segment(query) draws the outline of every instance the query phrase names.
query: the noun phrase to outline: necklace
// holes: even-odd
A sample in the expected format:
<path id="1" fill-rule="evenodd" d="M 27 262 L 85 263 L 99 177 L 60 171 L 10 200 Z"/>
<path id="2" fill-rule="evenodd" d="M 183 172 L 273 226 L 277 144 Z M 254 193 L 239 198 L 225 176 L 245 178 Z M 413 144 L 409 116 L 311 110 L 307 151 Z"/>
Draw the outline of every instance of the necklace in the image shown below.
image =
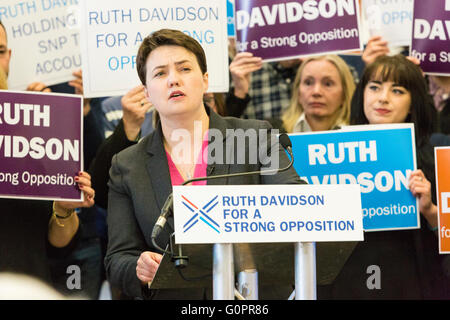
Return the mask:
<path id="1" fill-rule="evenodd" d="M 176 156 L 172 157 L 171 153 L 171 149 L 169 145 L 165 139 L 164 142 L 164 146 L 166 151 L 172 159 L 173 164 L 174 164 L 178 171 L 181 177 L 186 181 L 191 179 L 194 177 L 196 164 L 194 160 L 194 162 L 195 163 L 187 165 L 186 161 L 182 161 L 178 162 Z M 178 159 L 181 160 L 185 160 L 183 159 Z"/>
<path id="2" fill-rule="evenodd" d="M 187 170 L 180 168 L 179 169 L 180 173 L 186 177 L 185 181 L 193 178 L 195 172 L 195 168 L 196 164 L 194 162 L 194 164 L 190 166 Z"/>
<path id="3" fill-rule="evenodd" d="M 190 173 L 187 173 L 186 176 L 188 180 L 192 179 L 192 177 Z"/>

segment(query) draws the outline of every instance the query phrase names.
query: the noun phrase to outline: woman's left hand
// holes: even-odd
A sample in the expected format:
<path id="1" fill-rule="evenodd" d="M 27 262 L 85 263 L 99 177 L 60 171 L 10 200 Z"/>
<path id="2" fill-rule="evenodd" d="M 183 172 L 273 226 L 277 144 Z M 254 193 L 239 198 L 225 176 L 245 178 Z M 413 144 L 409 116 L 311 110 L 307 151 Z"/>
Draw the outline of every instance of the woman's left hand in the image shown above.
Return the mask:
<path id="1" fill-rule="evenodd" d="M 419 210 L 424 216 L 432 227 L 437 226 L 437 207 L 432 203 L 431 190 L 431 183 L 427 179 L 421 169 L 419 169 L 412 172 L 409 178 L 409 188 L 413 195 L 419 199 Z"/>
<path id="2" fill-rule="evenodd" d="M 77 182 L 79 189 L 83 192 L 84 196 L 84 201 L 82 202 L 59 201 L 55 201 L 55 209 L 62 209 L 66 211 L 72 210 L 76 208 L 85 207 L 90 207 L 94 205 L 94 201 L 95 193 L 94 189 L 91 188 L 91 179 L 90 175 L 86 172 L 82 171 L 75 177 L 75 181 Z"/>

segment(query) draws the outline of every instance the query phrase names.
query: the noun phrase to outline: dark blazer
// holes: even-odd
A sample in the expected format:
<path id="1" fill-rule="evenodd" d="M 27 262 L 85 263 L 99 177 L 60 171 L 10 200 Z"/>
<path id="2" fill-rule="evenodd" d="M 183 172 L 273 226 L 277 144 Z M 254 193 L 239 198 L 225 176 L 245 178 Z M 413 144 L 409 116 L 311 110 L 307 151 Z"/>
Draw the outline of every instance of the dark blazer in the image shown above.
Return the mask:
<path id="1" fill-rule="evenodd" d="M 108 231 L 109 239 L 105 262 L 107 276 L 112 285 L 120 290 L 129 297 L 142 297 L 142 288 L 139 280 L 136 275 L 136 266 L 138 258 L 143 251 L 158 251 L 152 246 L 151 236 L 152 230 L 166 199 L 172 191 L 171 181 L 160 123 L 155 131 L 135 145 L 128 148 L 114 156 L 110 172 L 108 214 Z M 210 129 L 218 129 L 223 136 L 223 164 L 208 162 L 207 175 L 213 175 L 260 170 L 267 161 L 267 154 L 271 154 L 275 147 L 279 152 L 279 167 L 285 167 L 290 161 L 276 139 L 264 139 L 264 135 L 258 135 L 259 145 L 268 145 L 268 152 L 260 152 L 256 164 L 233 164 L 238 154 L 238 149 L 242 149 L 242 144 L 227 144 L 233 137 L 232 129 L 248 129 L 267 130 L 271 128 L 267 122 L 255 120 L 246 120 L 234 118 L 222 118 L 212 111 L 208 110 L 210 117 Z M 208 181 L 209 185 L 240 184 L 293 184 L 304 183 L 292 167 L 287 171 L 273 175 L 255 175 L 225 179 L 216 179 Z M 168 237 L 164 231 L 158 240 L 158 244 L 163 247 L 169 242 Z M 246 160 L 250 157 L 248 143 L 245 147 Z M 173 228 L 173 219 L 169 219 L 168 224 Z"/>

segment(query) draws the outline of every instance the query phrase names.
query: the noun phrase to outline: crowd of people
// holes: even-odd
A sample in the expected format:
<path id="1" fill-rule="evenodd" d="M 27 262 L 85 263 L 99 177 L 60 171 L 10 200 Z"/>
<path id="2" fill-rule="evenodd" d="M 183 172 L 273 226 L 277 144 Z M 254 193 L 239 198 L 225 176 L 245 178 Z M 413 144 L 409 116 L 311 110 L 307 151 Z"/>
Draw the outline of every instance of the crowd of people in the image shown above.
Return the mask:
<path id="1" fill-rule="evenodd" d="M 318 299 L 450 299 L 450 269 L 445 255 L 439 255 L 438 249 L 433 146 L 449 144 L 450 77 L 424 76 L 417 61 L 403 55 L 390 56 L 387 43 L 379 37 L 371 37 L 363 53 L 364 70 L 359 70 L 337 55 L 324 55 L 267 63 L 247 52 L 230 53 L 230 91 L 225 93 L 208 93 L 208 74 L 205 53 L 198 42 L 178 30 L 162 29 L 144 38 L 137 55 L 137 72 L 142 84 L 120 97 L 84 99 L 84 167 L 89 169 L 77 176 L 78 185 L 85 195 L 85 201 L 81 203 L 0 199 L 0 272 L 18 272 L 37 277 L 65 295 L 74 294 L 97 300 L 105 279 L 110 284 L 113 297 L 119 299 L 198 299 L 211 298 L 209 290 L 157 290 L 149 288 L 162 257 L 161 251 L 152 244 L 151 231 L 173 186 L 195 177 L 264 169 L 273 159 L 267 159 L 260 155 L 255 164 L 231 165 L 235 159 L 226 158 L 230 153 L 226 146 L 243 147 L 226 143 L 227 130 L 246 129 L 269 130 L 273 127 L 288 133 L 333 130 L 348 125 L 399 123 L 414 123 L 416 137 L 417 169 L 409 176 L 409 187 L 413 195 L 418 198 L 422 222 L 421 229 L 365 233 L 365 240 L 359 243 L 332 284 L 318 287 Z M 303 184 L 297 172 L 293 168 L 273 175 L 259 175 L 212 180 L 207 184 Z M 75 70 L 69 83 L 49 87 L 40 82 L 29 84 L 27 91 L 83 93 L 83 75 L 81 70 Z M 6 30 L 0 22 L 0 89 L 6 89 L 10 58 L 14 51 L 8 48 Z M 222 132 L 224 139 L 223 161 L 212 163 L 201 156 L 208 153 L 208 135 L 213 129 Z M 280 145 L 270 135 L 257 137 L 259 146 L 266 146 L 281 167 L 290 162 Z M 367 266 L 381 266 L 383 285 L 376 291 L 367 288 Z M 81 286 L 76 291 L 67 287 L 67 268 L 72 265 L 81 267 Z M 181 128 L 192 135 L 181 145 L 173 133 Z M 180 160 L 179 149 L 198 150 Z M 169 236 L 164 233 L 158 241 L 163 245 L 169 243 Z M 195 135 L 194 123 L 201 124 L 201 135 Z M 205 185 L 205 180 L 194 184 Z"/>

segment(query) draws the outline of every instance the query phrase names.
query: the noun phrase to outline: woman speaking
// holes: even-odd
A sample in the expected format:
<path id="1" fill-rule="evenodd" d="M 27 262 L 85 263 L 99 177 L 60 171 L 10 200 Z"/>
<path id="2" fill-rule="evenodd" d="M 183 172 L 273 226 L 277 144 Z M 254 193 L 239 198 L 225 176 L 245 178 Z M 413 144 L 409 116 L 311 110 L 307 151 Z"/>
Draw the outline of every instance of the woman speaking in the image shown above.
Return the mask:
<path id="1" fill-rule="evenodd" d="M 205 298 L 205 290 L 147 290 L 147 284 L 152 281 L 162 257 L 152 244 L 151 237 L 152 229 L 173 186 L 182 184 L 186 179 L 222 174 L 255 171 L 270 167 L 285 167 L 290 161 L 276 139 L 271 139 L 269 124 L 263 121 L 223 118 L 204 105 L 203 96 L 208 88 L 208 76 L 205 54 L 199 42 L 179 31 L 162 29 L 145 38 L 139 49 L 137 57 L 137 68 L 140 79 L 145 87 L 146 97 L 155 107 L 158 120 L 155 131 L 136 144 L 113 157 L 110 173 L 108 207 L 108 226 L 109 242 L 105 261 L 107 274 L 111 283 L 129 297 L 199 299 Z M 303 183 L 292 168 L 284 172 L 271 175 L 252 175 L 210 180 L 207 184 L 272 184 Z M 164 232 L 157 241 L 163 248 L 169 241 L 168 235 Z M 245 145 L 235 142 L 242 132 L 247 134 Z M 256 133 L 254 142 L 249 136 L 251 132 Z M 206 180 L 195 183 L 206 185 Z M 173 219 L 169 219 L 168 224 L 173 226 Z"/>

